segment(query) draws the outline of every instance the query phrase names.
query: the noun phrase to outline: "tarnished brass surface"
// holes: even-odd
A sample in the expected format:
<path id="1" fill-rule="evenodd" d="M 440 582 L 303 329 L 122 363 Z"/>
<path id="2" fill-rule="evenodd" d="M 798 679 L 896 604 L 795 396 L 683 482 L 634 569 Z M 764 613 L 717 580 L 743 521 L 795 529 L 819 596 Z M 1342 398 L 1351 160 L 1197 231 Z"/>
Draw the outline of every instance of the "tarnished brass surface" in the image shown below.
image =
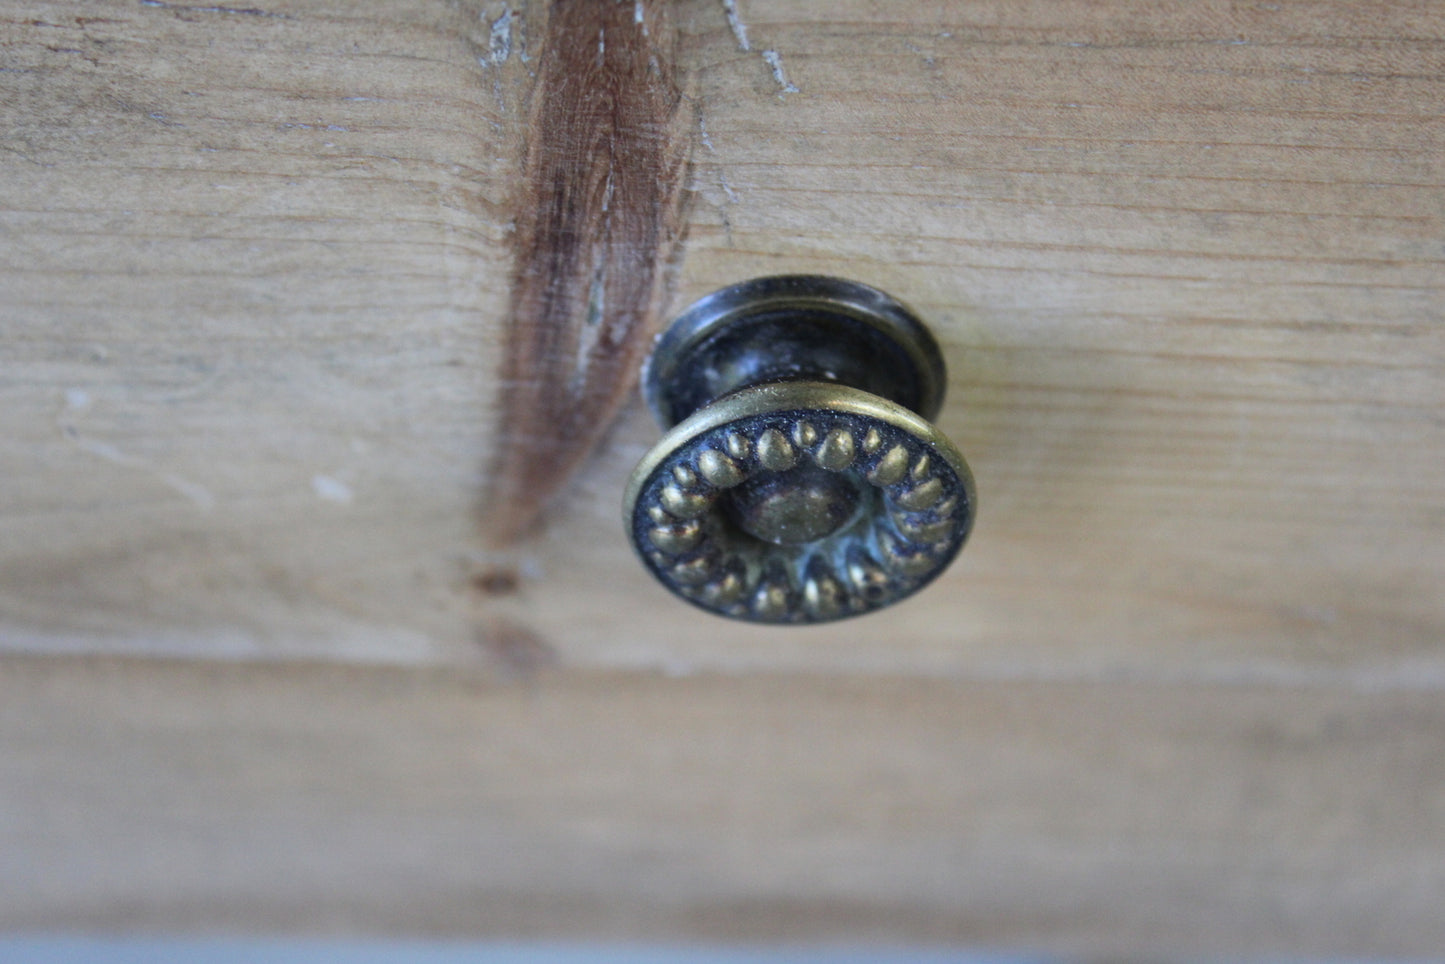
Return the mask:
<path id="1" fill-rule="evenodd" d="M 660 340 L 644 374 L 644 392 L 667 432 L 631 474 L 624 500 L 624 520 L 637 553 L 659 581 L 686 600 L 720 615 L 767 623 L 800 624 L 828 621 L 875 610 L 911 595 L 932 580 L 957 554 L 972 527 L 976 501 L 973 480 L 961 453 L 917 411 L 937 412 L 946 379 L 940 352 L 926 328 L 907 308 L 883 292 L 852 282 L 812 275 L 750 280 L 715 293 L 693 305 Z"/>
<path id="2" fill-rule="evenodd" d="M 678 595 L 710 611 L 738 618 L 771 623 L 814 623 L 880 609 L 919 590 L 948 565 L 972 528 L 975 500 L 972 476 L 955 447 L 926 421 L 894 403 L 855 389 L 815 382 L 784 382 L 741 390 L 695 413 L 665 435 L 633 472 L 625 498 L 625 511 L 634 546 L 655 576 Z M 748 486 L 768 484 L 774 504 L 757 508 L 748 497 Z"/>

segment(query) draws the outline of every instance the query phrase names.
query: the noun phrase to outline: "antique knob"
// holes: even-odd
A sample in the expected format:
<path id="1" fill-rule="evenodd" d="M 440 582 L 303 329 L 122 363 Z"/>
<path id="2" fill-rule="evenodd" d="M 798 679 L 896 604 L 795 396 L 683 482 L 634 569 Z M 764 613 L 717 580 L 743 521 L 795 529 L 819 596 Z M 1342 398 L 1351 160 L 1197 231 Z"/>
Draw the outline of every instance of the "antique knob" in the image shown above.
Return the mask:
<path id="1" fill-rule="evenodd" d="M 774 624 L 810 624 L 861 614 L 892 604 L 923 588 L 951 562 L 970 532 L 975 510 L 974 480 L 960 452 L 929 423 L 941 406 L 947 375 L 936 341 L 911 311 L 887 294 L 857 282 L 803 275 L 754 279 L 717 291 L 694 304 L 661 336 L 643 370 L 643 393 L 666 433 L 633 470 L 624 499 L 624 522 L 641 560 L 664 586 L 701 608 L 729 617 Z"/>

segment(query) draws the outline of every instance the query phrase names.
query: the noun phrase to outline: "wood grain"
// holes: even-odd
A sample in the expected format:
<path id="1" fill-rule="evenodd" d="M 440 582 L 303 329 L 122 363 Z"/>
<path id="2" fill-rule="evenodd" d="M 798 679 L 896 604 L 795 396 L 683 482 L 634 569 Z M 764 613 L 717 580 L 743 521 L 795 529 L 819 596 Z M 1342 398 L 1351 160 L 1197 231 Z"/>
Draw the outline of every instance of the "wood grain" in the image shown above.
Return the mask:
<path id="1" fill-rule="evenodd" d="M 668 3 L 598 3 L 587 0 L 559 0 L 546 13 L 546 38 L 539 57 L 522 190 L 518 192 L 515 220 L 515 262 L 505 360 L 499 383 L 495 465 L 485 503 L 484 529 L 494 542 L 509 546 L 535 524 L 548 503 L 563 491 L 636 388 L 638 368 L 662 322 L 659 313 L 669 297 L 670 268 L 684 230 L 685 166 L 691 154 L 695 120 L 683 111 L 673 21 Z"/>
<path id="2" fill-rule="evenodd" d="M 929 936 L 1147 954 L 1180 949 L 1427 954 L 1439 949 L 1445 586 L 1445 7 L 1427 3 L 929 2 L 691 0 L 643 8 L 668 17 L 678 125 L 698 138 L 682 187 L 635 185 L 640 222 L 576 222 L 595 242 L 551 300 L 526 246 L 518 201 L 541 182 L 540 130 L 549 19 L 542 5 L 458 0 L 285 0 L 240 6 L 0 1 L 0 633 L 4 734 L 1 886 L 12 925 L 462 930 L 479 904 L 495 908 L 477 930 L 539 933 L 564 919 L 580 934 Z M 670 204 L 690 204 L 669 312 L 721 285 L 764 273 L 817 270 L 881 286 L 919 309 L 942 341 L 953 381 L 940 423 L 966 453 L 980 485 L 979 526 L 956 566 L 908 606 L 830 628 L 788 633 L 702 619 L 652 584 L 630 556 L 616 513 L 625 475 L 659 433 L 638 402 L 626 404 L 591 457 L 575 462 L 608 417 L 599 393 L 555 464 L 577 466 L 528 537 L 504 549 L 486 543 L 477 521 L 518 413 L 504 414 L 512 374 L 537 395 L 577 368 L 577 323 L 599 247 L 654 274 L 608 273 L 604 306 L 666 298 Z M 573 173 L 595 211 L 601 166 Z M 276 880 L 295 880 L 295 904 L 266 897 Z M 663 85 L 637 116 L 672 111 Z M 604 393 L 606 359 L 581 366 Z"/>
<path id="3" fill-rule="evenodd" d="M 578 370 L 575 341 L 517 386 L 495 375 L 576 320 L 591 282 L 584 263 L 534 326 L 515 294 L 551 290 L 516 253 L 518 197 L 549 153 L 527 153 L 547 17 L 530 6 L 409 4 L 337 8 L 299 0 L 256 15 L 114 3 L 81 20 L 69 6 L 40 6 L 6 26 L 5 316 L 0 565 L 4 642 L 18 648 L 472 662 L 523 630 L 570 662 L 596 666 L 778 668 L 1018 676 L 1295 679 L 1412 687 L 1445 682 L 1445 521 L 1440 239 L 1445 233 L 1437 14 L 1410 4 L 1379 5 L 1365 24 L 1352 4 L 1219 5 L 950 5 L 892 13 L 863 6 L 738 5 L 738 31 L 716 3 L 673 6 L 676 68 L 697 94 L 676 116 L 699 119 L 690 234 L 674 306 L 738 278 L 779 271 L 822 271 L 873 283 L 913 303 L 937 328 L 954 379 L 941 424 L 962 446 L 979 480 L 982 510 L 968 553 L 914 605 L 864 622 L 786 637 L 693 619 L 634 566 L 616 520 L 616 493 L 657 429 L 635 403 L 553 506 L 547 531 L 507 551 L 486 546 L 474 521 L 506 450 L 496 426 L 527 422 L 504 402 L 515 388 L 558 426 L 604 425 L 602 401 L 571 408 L 542 387 Z M 646 219 L 614 223 L 614 256 L 655 254 Z M 642 299 L 641 273 L 613 272 L 607 304 Z M 477 591 L 478 575 L 508 571 L 511 593 Z M 573 462 L 592 428 L 548 450 Z"/>
<path id="4" fill-rule="evenodd" d="M 1072 959 L 1307 956 L 1430 957 L 1445 940 L 1445 811 L 1444 705 L 1435 694 L 1366 694 L 1250 685 L 1217 689 L 1135 684 L 978 683 L 879 677 L 849 679 L 558 673 L 507 686 L 473 673 L 315 665 L 278 666 L 13 657 L 0 659 L 0 846 L 0 928 L 34 930 L 398 934 L 632 941 L 943 943 L 1053 951 Z"/>

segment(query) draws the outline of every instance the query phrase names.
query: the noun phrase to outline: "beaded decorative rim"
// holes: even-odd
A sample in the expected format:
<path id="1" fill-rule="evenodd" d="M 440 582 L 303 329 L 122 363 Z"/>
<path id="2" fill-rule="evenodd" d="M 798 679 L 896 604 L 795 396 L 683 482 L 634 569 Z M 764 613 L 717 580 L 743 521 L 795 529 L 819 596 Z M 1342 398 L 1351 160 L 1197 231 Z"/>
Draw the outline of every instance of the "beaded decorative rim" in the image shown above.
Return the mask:
<path id="1" fill-rule="evenodd" d="M 950 564 L 971 531 L 976 500 L 969 468 L 953 445 L 925 420 L 901 406 L 860 390 L 818 382 L 782 382 L 744 389 L 711 404 L 675 426 L 647 454 L 632 475 L 624 499 L 624 518 L 637 553 L 661 582 L 679 596 L 711 612 L 749 621 L 783 624 L 827 622 L 883 608 L 921 589 Z M 787 482 L 789 472 L 826 473 L 854 493 L 856 506 L 832 531 L 815 540 L 783 545 L 748 534 L 729 510 L 728 500 L 751 480 L 766 475 Z"/>

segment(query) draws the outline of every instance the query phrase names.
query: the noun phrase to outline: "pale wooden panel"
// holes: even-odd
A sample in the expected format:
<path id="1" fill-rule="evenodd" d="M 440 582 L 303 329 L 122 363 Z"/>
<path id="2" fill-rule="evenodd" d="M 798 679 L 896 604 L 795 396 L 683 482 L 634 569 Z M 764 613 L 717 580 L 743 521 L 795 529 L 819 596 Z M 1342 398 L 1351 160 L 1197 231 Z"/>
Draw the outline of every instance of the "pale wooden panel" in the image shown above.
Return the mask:
<path id="1" fill-rule="evenodd" d="M 510 242 L 539 7 L 495 3 L 23 4 L 0 3 L 0 649 L 0 925 L 30 927 L 947 939 L 1097 952 L 1437 953 L 1442 942 L 1445 631 L 1445 272 L 1445 9 L 1436 4 L 768 3 L 677 3 L 678 64 L 698 115 L 690 226 L 674 304 L 760 272 L 821 270 L 877 284 L 912 302 L 936 325 L 953 372 L 943 424 L 972 460 L 983 498 L 978 533 L 951 573 L 907 607 L 821 631 L 777 632 L 706 619 L 664 595 L 630 559 L 616 516 L 624 476 L 658 432 L 634 404 L 531 541 L 497 550 L 479 532 L 512 277 Z M 249 665 L 65 657 L 82 651 L 253 660 Z M 421 664 L 389 669 L 310 665 L 308 660 Z"/>
<path id="2" fill-rule="evenodd" d="M 0 661 L 0 928 L 396 933 L 633 939 L 942 941 L 1049 949 L 1090 957 L 1214 954 L 1433 955 L 1445 944 L 1445 757 L 1439 752 L 1445 707 L 1435 695 L 1123 684 L 990 684 L 910 680 L 555 673 L 511 686 L 456 672 L 293 665 L 289 667 L 10 656 Z"/>
<path id="3" fill-rule="evenodd" d="M 475 551 L 471 518 L 484 469 L 509 261 L 504 245 L 515 152 L 497 125 L 508 100 L 482 79 L 519 66 L 481 67 L 490 27 L 474 8 L 393 3 L 272 6 L 266 16 L 159 4 L 9 4 L 3 81 L 7 161 L 0 183 L 4 324 L 0 448 L 0 598 L 9 645 L 156 650 L 207 655 L 327 654 L 395 659 L 428 658 L 460 646 L 455 615 L 433 616 L 454 595 L 447 583 Z"/>
<path id="4" fill-rule="evenodd" d="M 1361 664 L 1372 672 L 1439 671 L 1441 543 L 1441 338 L 1435 325 L 1441 207 L 1435 46 L 1410 39 L 1432 23 L 1400 8 L 1352 38 L 1347 7 L 1210 17 L 1169 7 L 941 8 L 938 16 L 870 24 L 803 4 L 747 11 L 751 52 L 742 52 L 717 9 L 692 10 L 703 124 L 697 219 L 685 294 L 761 270 L 819 269 L 863 277 L 906 295 L 939 324 L 954 364 L 954 403 L 943 419 L 973 457 L 986 501 L 976 543 L 948 581 L 889 626 L 828 631 L 850 660 L 959 669 L 975 663 L 1201 666 Z M 485 458 L 488 346 L 499 331 L 508 141 L 495 130 L 506 99 L 486 96 L 485 10 L 445 13 L 425 5 L 355 18 L 302 3 L 281 19 L 117 7 L 120 22 L 16 26 L 14 165 L 7 174 L 10 267 L 6 545 L 15 635 L 42 642 L 245 650 L 377 647 L 396 659 L 456 651 L 467 604 L 458 591 L 477 556 L 469 519 Z M 601 496 L 528 554 L 528 621 L 570 655 L 587 660 L 774 657 L 774 640 L 718 623 L 688 629 L 687 651 L 671 644 L 690 612 L 669 607 L 628 569 L 610 496 L 649 429 L 635 425 L 590 482 Z M 655 630 L 594 621 L 616 591 L 661 608 Z M 777 50 L 797 93 L 778 88 L 761 50 Z M 580 590 L 587 606 L 545 606 L 549 592 Z"/>
<path id="5" fill-rule="evenodd" d="M 1441 8 L 1431 5 L 1284 4 L 737 4 L 746 52 L 718 3 L 679 5 L 680 63 L 700 117 L 690 235 L 677 304 L 720 284 L 765 271 L 825 270 L 878 284 L 913 302 L 936 324 L 952 366 L 952 399 L 941 420 L 974 462 L 983 504 L 976 538 L 952 573 L 911 606 L 861 623 L 786 636 L 698 618 L 654 589 L 631 561 L 615 517 L 623 477 L 657 431 L 637 407 L 561 501 L 542 537 L 499 555 L 477 538 L 510 268 L 506 243 L 530 70 L 521 58 L 540 10 L 513 9 L 506 60 L 492 38 L 504 5 L 296 3 L 251 14 L 160 5 L 38 5 L 6 26 L 5 325 L 0 511 L 4 641 L 9 647 L 449 661 L 472 658 L 478 641 L 589 665 L 783 667 L 969 674 L 1340 679 L 1432 688 L 1445 678 L 1445 489 L 1445 330 L 1441 324 L 1442 157 Z"/>

